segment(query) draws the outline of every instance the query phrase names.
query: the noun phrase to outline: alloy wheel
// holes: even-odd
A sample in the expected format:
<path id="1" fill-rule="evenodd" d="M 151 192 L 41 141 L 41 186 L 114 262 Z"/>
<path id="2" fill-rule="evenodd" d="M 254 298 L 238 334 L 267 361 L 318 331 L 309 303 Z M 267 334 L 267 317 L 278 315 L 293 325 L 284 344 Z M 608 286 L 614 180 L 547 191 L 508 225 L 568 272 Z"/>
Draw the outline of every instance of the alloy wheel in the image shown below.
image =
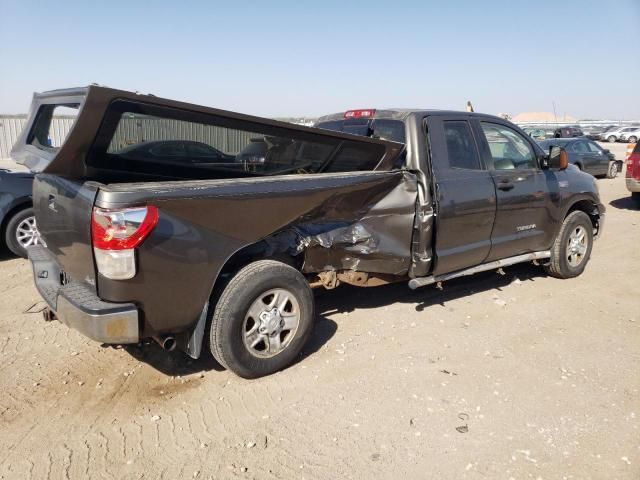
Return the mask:
<path id="1" fill-rule="evenodd" d="M 300 309 L 298 301 L 293 293 L 285 289 L 280 288 L 266 291 L 256 298 L 248 310 L 243 323 L 243 338 L 245 346 L 254 356 L 262 358 L 270 358 L 285 350 L 294 337 L 300 323 Z"/>

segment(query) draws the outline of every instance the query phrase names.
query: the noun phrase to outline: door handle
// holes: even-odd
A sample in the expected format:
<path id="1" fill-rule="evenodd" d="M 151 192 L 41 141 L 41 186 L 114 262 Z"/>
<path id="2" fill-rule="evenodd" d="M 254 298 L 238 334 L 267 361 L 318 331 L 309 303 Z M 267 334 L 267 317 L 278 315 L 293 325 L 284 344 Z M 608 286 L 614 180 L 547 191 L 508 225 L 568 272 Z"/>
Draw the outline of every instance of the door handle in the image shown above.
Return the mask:
<path id="1" fill-rule="evenodd" d="M 514 184 L 512 183 L 508 180 L 501 180 L 498 185 L 498 189 L 505 191 L 506 191 L 510 190 L 514 188 Z"/>

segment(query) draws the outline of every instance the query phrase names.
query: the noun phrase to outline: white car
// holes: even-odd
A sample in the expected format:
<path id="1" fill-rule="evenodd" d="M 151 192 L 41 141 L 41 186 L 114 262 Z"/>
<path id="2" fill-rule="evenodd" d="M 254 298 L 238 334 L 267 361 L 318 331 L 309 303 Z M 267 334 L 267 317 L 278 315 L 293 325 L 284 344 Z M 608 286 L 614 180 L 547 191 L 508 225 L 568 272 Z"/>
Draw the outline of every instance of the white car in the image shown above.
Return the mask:
<path id="1" fill-rule="evenodd" d="M 637 143 L 637 142 L 640 137 L 640 127 L 633 127 L 633 131 L 627 131 L 620 133 L 618 140 L 620 141 L 624 141 L 630 143 Z"/>
<path id="2" fill-rule="evenodd" d="M 602 133 L 600 136 L 600 141 L 607 141 L 611 143 L 614 143 L 619 140 L 622 134 L 638 130 L 638 127 L 620 127 L 620 128 Z"/>

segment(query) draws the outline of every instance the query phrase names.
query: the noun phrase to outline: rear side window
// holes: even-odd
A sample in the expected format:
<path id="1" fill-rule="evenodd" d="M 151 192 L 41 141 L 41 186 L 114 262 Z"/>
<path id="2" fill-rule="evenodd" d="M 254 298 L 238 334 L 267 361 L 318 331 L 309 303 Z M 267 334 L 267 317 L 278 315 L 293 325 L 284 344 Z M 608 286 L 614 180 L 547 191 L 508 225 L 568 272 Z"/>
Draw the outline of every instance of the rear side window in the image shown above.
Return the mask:
<path id="1" fill-rule="evenodd" d="M 602 153 L 602 150 L 596 143 L 592 142 L 587 142 L 587 145 L 590 151 L 594 153 L 598 153 L 598 154 Z"/>
<path id="2" fill-rule="evenodd" d="M 33 126 L 27 138 L 28 143 L 42 150 L 53 152 L 58 151 L 63 144 L 67 136 L 74 124 L 79 111 L 79 104 L 44 104 L 38 108 Z"/>
<path id="3" fill-rule="evenodd" d="M 404 122 L 399 120 L 385 119 L 346 119 L 318 123 L 316 126 L 320 128 L 358 135 L 359 135 L 402 143 L 406 143 L 406 139 Z"/>
<path id="4" fill-rule="evenodd" d="M 129 102 L 120 101 L 113 104 L 107 113 L 88 163 L 101 168 L 164 174 L 186 178 L 207 178 L 207 171 L 226 172 L 226 177 L 299 173 L 339 172 L 373 170 L 383 157 L 386 149 L 384 145 L 356 142 L 314 133 L 217 116 Z"/>
<path id="5" fill-rule="evenodd" d="M 574 143 L 571 148 L 572 151 L 578 153 L 587 153 L 589 150 L 586 143 L 584 142 L 579 141 Z"/>
<path id="6" fill-rule="evenodd" d="M 467 121 L 443 121 L 447 151 L 447 155 L 450 168 L 463 169 L 481 169 L 477 150 L 470 127 Z"/>

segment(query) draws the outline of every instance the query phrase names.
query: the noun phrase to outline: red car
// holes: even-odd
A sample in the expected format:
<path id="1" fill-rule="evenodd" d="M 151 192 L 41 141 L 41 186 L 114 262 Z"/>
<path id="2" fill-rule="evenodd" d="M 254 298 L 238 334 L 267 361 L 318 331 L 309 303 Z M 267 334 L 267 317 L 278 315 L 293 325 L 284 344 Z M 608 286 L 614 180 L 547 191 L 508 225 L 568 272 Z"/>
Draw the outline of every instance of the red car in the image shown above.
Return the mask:
<path id="1" fill-rule="evenodd" d="M 627 159 L 626 182 L 627 189 L 631 192 L 632 198 L 640 207 L 640 143 L 636 143 L 635 147 Z"/>

